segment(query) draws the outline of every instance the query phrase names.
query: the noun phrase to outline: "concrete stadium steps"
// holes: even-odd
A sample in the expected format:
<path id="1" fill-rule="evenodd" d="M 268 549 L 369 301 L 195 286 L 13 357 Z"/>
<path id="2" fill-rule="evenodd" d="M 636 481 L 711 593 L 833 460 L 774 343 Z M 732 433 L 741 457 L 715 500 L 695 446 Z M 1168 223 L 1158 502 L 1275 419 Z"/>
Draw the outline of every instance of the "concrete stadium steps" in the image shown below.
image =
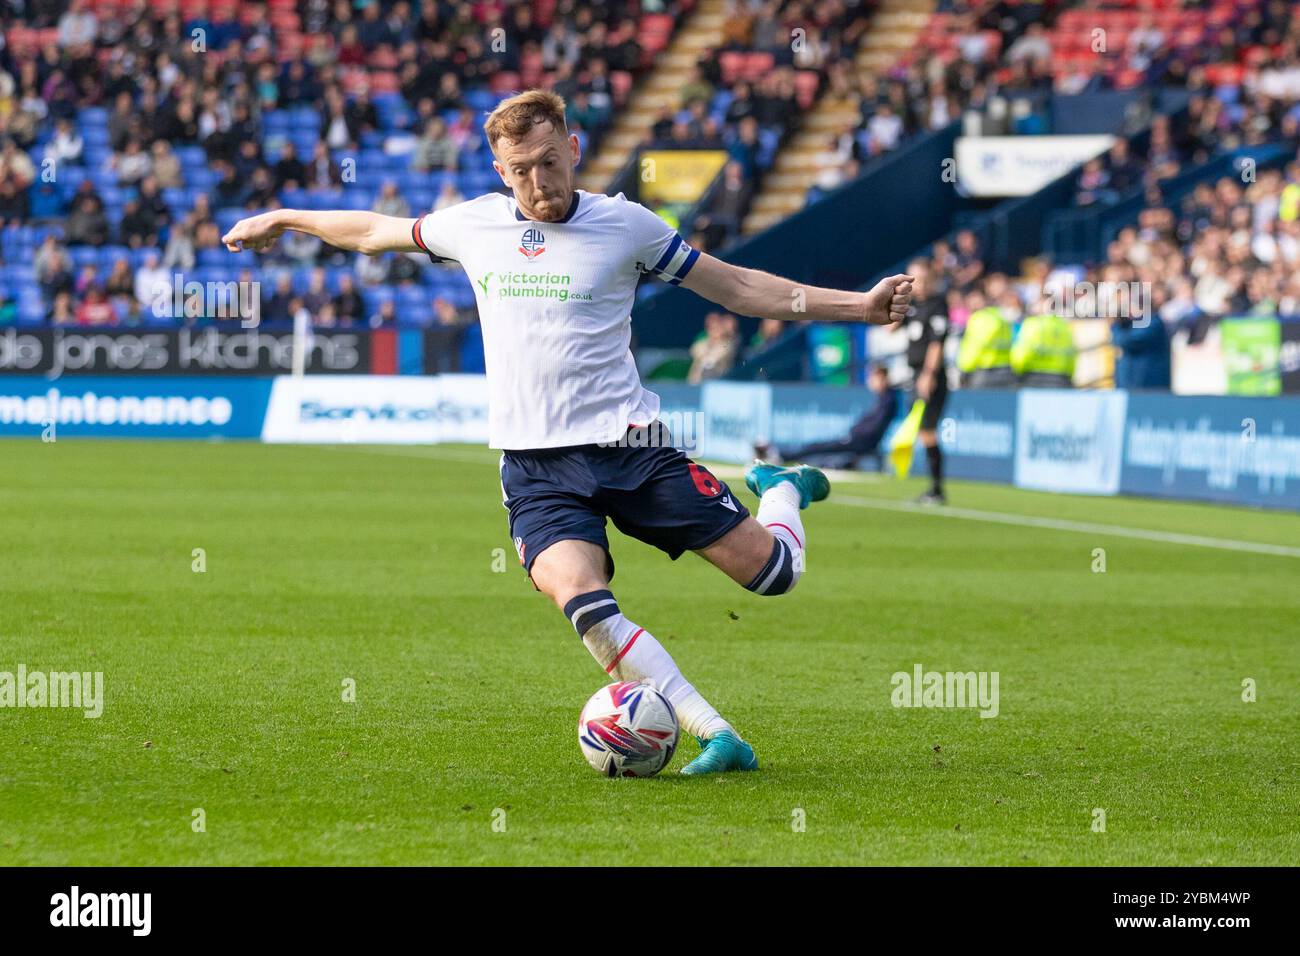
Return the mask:
<path id="1" fill-rule="evenodd" d="M 803 208 L 806 195 L 822 168 L 828 140 L 846 125 L 856 128 L 860 123 L 860 111 L 856 100 L 834 100 L 823 97 L 803 119 L 799 129 L 779 152 L 773 167 L 764 178 L 762 189 L 754 199 L 742 227 L 742 234 L 749 235 L 758 233 Z"/>
<path id="2" fill-rule="evenodd" d="M 864 38 L 859 48 L 856 64 L 860 71 L 867 72 L 886 69 L 893 65 L 901 54 L 913 47 L 917 37 L 929 21 L 936 5 L 935 0 L 882 0 L 881 7 L 873 19 L 871 29 Z"/>
<path id="3" fill-rule="evenodd" d="M 828 140 L 847 125 L 856 129 L 861 123 L 860 105 L 856 96 L 836 99 L 824 94 L 780 151 L 742 226 L 742 235 L 755 235 L 803 208 L 808 190 L 823 167 Z M 892 65 L 904 51 L 910 48 L 929 19 L 936 0 L 883 0 L 860 44 L 854 66 L 858 74 L 882 71 Z"/>
<path id="4" fill-rule="evenodd" d="M 638 145 L 646 138 L 662 107 L 679 108 L 678 91 L 687 81 L 693 68 L 706 48 L 720 45 L 726 12 L 726 0 L 700 0 L 682 28 L 658 57 L 651 73 L 635 87 L 628 104 L 604 138 L 598 153 L 585 164 L 577 179 L 578 188 L 601 193 L 624 166 Z"/>

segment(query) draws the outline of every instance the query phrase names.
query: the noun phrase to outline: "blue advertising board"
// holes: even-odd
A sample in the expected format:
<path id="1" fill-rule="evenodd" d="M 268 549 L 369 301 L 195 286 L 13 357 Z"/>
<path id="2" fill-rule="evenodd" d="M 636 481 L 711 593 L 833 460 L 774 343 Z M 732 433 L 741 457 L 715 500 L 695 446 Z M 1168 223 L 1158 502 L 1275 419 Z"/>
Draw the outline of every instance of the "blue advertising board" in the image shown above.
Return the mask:
<path id="1" fill-rule="evenodd" d="M 1135 392 L 1129 394 L 1119 492 L 1127 494 L 1200 499 L 1238 504 L 1300 509 L 1300 398 L 1201 397 Z"/>
<path id="2" fill-rule="evenodd" d="M 1017 392 L 1008 390 L 958 390 L 950 394 L 937 428 L 937 433 L 944 458 L 944 472 L 951 477 L 985 481 L 1011 483 L 1014 476 L 1017 402 Z M 925 457 L 918 452 L 913 458 L 912 475 L 928 474 Z"/>
<path id="3" fill-rule="evenodd" d="M 937 428 L 947 475 L 1053 492 L 1152 496 L 1300 510 L 1300 397 L 1181 396 L 1148 392 L 1019 389 L 953 391 Z M 341 438 L 332 432 L 307 436 L 301 423 L 286 436 L 277 431 L 272 378 L 200 376 L 74 376 L 51 381 L 40 375 L 0 376 L 0 436 L 253 439 L 299 441 L 481 441 L 480 430 L 385 432 L 390 422 L 351 417 Z M 751 460 L 755 439 L 764 439 L 780 447 L 844 436 L 875 399 L 868 389 L 739 382 L 709 382 L 701 387 L 675 383 L 653 383 L 661 398 L 661 414 L 677 445 L 696 458 L 741 463 Z M 288 389 L 292 380 L 282 377 L 276 393 L 320 392 L 337 408 L 369 408 L 374 395 L 397 386 L 446 395 L 484 419 L 487 392 L 479 375 L 438 376 L 312 376 Z M 924 455 L 913 456 L 913 475 L 926 472 Z"/>
<path id="4" fill-rule="evenodd" d="M 157 438 L 260 438 L 272 386 L 271 378 L 238 378 L 83 376 L 52 381 L 36 376 L 0 377 L 0 435 L 43 436 L 48 440 L 66 436 Z"/>

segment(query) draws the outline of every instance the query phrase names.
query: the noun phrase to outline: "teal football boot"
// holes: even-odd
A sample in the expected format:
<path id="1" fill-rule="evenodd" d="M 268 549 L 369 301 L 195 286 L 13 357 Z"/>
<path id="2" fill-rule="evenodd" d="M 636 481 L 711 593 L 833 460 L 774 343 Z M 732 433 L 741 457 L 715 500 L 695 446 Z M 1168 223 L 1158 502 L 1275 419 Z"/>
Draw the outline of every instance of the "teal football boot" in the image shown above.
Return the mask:
<path id="1" fill-rule="evenodd" d="M 702 749 L 701 754 L 679 771 L 683 774 L 697 775 L 737 770 L 747 771 L 758 769 L 758 762 L 752 747 L 737 736 L 733 731 L 723 730 L 710 739 L 696 738 Z"/>
<path id="2" fill-rule="evenodd" d="M 800 493 L 800 508 L 805 510 L 811 502 L 824 500 L 830 493 L 830 481 L 819 468 L 804 464 L 787 467 L 756 460 L 747 470 L 745 476 L 746 485 L 760 499 L 765 491 L 784 481 L 791 482 Z"/>

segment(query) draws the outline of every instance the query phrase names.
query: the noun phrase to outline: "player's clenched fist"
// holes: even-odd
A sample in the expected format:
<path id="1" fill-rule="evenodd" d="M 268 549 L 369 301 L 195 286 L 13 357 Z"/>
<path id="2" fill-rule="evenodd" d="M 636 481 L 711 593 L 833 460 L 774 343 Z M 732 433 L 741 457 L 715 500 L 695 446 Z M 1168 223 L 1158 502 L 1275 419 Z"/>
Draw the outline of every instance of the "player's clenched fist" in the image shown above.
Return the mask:
<path id="1" fill-rule="evenodd" d="M 866 301 L 865 322 L 876 325 L 885 325 L 900 321 L 906 317 L 912 297 L 914 276 L 899 274 L 881 280 L 872 290 L 865 294 Z"/>
<path id="2" fill-rule="evenodd" d="M 269 249 L 286 229 L 276 212 L 272 211 L 241 220 L 227 233 L 221 239 L 229 251 L 236 252 L 246 250 L 260 252 Z"/>

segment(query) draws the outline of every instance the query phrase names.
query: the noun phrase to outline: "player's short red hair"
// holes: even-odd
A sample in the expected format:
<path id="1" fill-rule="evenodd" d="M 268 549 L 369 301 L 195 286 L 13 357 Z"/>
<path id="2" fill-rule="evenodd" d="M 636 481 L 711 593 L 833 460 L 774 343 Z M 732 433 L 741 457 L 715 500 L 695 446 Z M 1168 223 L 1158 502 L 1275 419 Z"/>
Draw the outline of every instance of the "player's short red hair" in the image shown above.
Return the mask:
<path id="1" fill-rule="evenodd" d="M 525 138 L 535 126 L 550 121 L 554 130 L 567 136 L 566 105 L 564 99 L 554 92 L 538 89 L 530 89 L 501 101 L 484 122 L 484 128 L 490 147 L 495 155 L 498 140 L 503 137 L 516 142 Z"/>

